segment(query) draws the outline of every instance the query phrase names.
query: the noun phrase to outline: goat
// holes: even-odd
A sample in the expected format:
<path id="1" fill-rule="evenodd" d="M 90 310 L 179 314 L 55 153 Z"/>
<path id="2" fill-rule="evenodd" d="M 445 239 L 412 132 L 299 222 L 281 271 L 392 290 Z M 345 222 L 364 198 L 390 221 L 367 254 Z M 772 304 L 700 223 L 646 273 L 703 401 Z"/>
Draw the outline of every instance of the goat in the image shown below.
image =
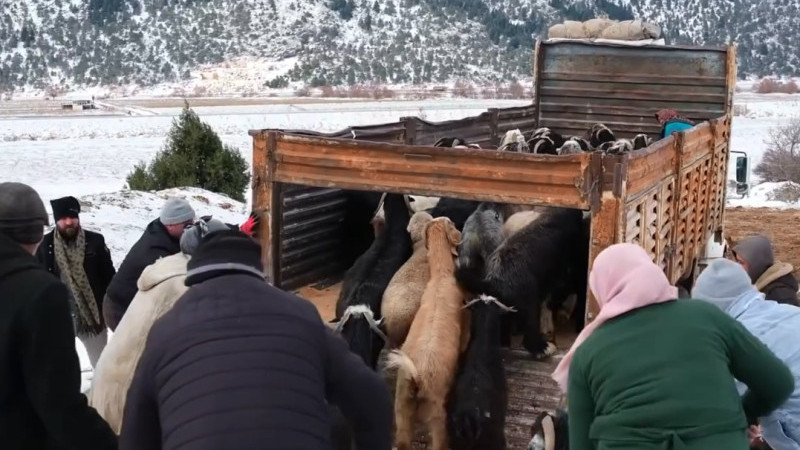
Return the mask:
<path id="1" fill-rule="evenodd" d="M 400 346 L 405 339 L 414 317 L 419 307 L 420 301 L 426 285 L 430 278 L 430 271 L 427 260 L 427 250 L 425 246 L 425 227 L 433 219 L 431 215 L 425 212 L 417 212 L 411 218 L 407 228 L 413 244 L 413 254 L 392 278 L 383 296 L 381 307 L 381 312 L 384 322 L 388 339 L 387 348 L 392 349 Z"/>
<path id="2" fill-rule="evenodd" d="M 412 215 L 417 212 L 421 211 L 425 211 L 427 212 L 434 208 L 439 202 L 439 197 L 424 196 L 412 195 L 408 195 Z"/>
<path id="3" fill-rule="evenodd" d="M 456 278 L 467 277 L 483 277 L 486 262 L 491 254 L 500 244 L 503 238 L 502 234 L 506 208 L 502 204 L 487 202 L 483 202 L 478 207 L 468 218 L 463 228 L 461 241 L 458 247 L 458 254 L 456 266 Z"/>
<path id="4" fill-rule="evenodd" d="M 434 208 L 429 212 L 433 218 L 446 217 L 451 220 L 459 231 L 463 230 L 465 223 L 468 218 L 477 208 L 481 202 L 479 201 L 468 200 L 446 197 L 442 197 Z"/>
<path id="5" fill-rule="evenodd" d="M 549 135 L 545 135 L 536 137 L 528 141 L 527 144 L 531 150 L 531 153 L 538 154 L 549 154 L 556 155 L 559 153 L 557 151 L 558 147 L 554 141 Z"/>
<path id="6" fill-rule="evenodd" d="M 501 343 L 501 330 L 500 317 L 504 312 L 513 311 L 492 297 L 482 295 L 465 305 L 471 310 L 471 337 L 467 348 L 460 361 L 458 373 L 447 402 L 448 418 L 448 433 L 450 441 L 450 448 L 454 450 L 505 450 L 506 444 L 504 431 L 508 392 L 506 379 L 500 347 Z"/>
<path id="7" fill-rule="evenodd" d="M 403 194 L 387 194 L 383 204 L 386 216 L 386 229 L 377 241 L 378 245 L 370 248 L 346 274 L 336 308 L 337 327 L 353 352 L 357 354 L 373 369 L 377 366 L 378 357 L 386 339 L 379 326 L 381 322 L 375 318 L 380 315 L 383 294 L 392 277 L 411 255 L 412 249 L 410 237 L 406 230 L 410 217 Z"/>
<path id="8" fill-rule="evenodd" d="M 582 151 L 586 152 L 591 150 L 591 146 L 590 144 L 586 139 L 575 136 L 570 136 L 565 140 L 565 144 L 568 142 L 573 141 L 577 143 Z"/>
<path id="9" fill-rule="evenodd" d="M 559 408 L 554 414 L 544 411 L 538 414 L 531 428 L 531 440 L 526 450 L 569 450 L 568 415 L 566 411 Z"/>
<path id="10" fill-rule="evenodd" d="M 552 132 L 550 128 L 546 127 L 542 127 L 537 129 L 528 137 L 528 140 L 530 140 L 536 137 L 537 137 L 549 134 Z"/>
<path id="11" fill-rule="evenodd" d="M 450 147 L 450 148 L 458 146 L 465 146 L 468 144 L 465 140 L 458 137 L 446 137 L 438 139 L 434 144 L 435 147 Z"/>
<path id="12" fill-rule="evenodd" d="M 598 148 L 602 144 L 606 142 L 612 142 L 616 140 L 614 133 L 607 127 L 603 123 L 599 123 L 592 126 L 589 133 L 589 141 L 590 145 L 594 148 Z"/>
<path id="13" fill-rule="evenodd" d="M 648 135 L 644 134 L 638 134 L 634 137 L 633 141 L 633 150 L 637 150 L 640 149 L 645 148 L 652 144 L 653 140 Z"/>
<path id="14" fill-rule="evenodd" d="M 411 450 L 415 416 L 429 427 L 433 450 L 446 450 L 448 445 L 445 402 L 457 370 L 463 331 L 463 316 L 467 313 L 463 308 L 464 293 L 457 283 L 454 275 L 456 250 L 462 235 L 448 218 L 436 218 L 426 226 L 426 244 L 431 277 L 425 289 L 418 312 L 412 323 L 405 342 L 400 350 L 394 350 L 389 354 L 387 367 L 398 368 L 395 399 L 396 435 L 397 450 Z"/>
<path id="15" fill-rule="evenodd" d="M 557 150 L 557 154 L 562 155 L 567 155 L 585 153 L 581 146 L 577 141 L 573 140 L 568 140 Z"/>
<path id="16" fill-rule="evenodd" d="M 523 135 L 518 128 L 507 131 L 498 148 L 501 151 L 506 151 L 522 153 L 531 153 Z"/>
<path id="17" fill-rule="evenodd" d="M 375 211 L 379 207 L 382 193 L 376 192 L 350 190 L 343 191 L 346 199 L 344 209 L 344 219 L 342 225 L 343 235 L 342 239 L 343 261 L 346 267 L 352 266 L 358 258 L 368 250 L 372 244 L 375 236 L 374 231 L 375 223 L 370 224 L 375 218 Z"/>
<path id="18" fill-rule="evenodd" d="M 608 154 L 619 155 L 633 151 L 633 145 L 630 140 L 624 139 L 620 139 L 616 141 L 604 151 Z"/>
<path id="19" fill-rule="evenodd" d="M 548 343 L 541 332 L 541 315 L 542 303 L 552 290 L 556 280 L 564 276 L 570 266 L 576 259 L 574 245 L 582 236 L 583 213 L 579 210 L 556 208 L 550 208 L 518 232 L 507 238 L 490 256 L 486 268 L 486 275 L 482 280 L 470 277 L 460 278 L 459 281 L 468 291 L 490 295 L 519 310 L 524 328 L 523 345 L 536 359 L 541 359 L 555 354 L 556 348 L 552 343 Z"/>

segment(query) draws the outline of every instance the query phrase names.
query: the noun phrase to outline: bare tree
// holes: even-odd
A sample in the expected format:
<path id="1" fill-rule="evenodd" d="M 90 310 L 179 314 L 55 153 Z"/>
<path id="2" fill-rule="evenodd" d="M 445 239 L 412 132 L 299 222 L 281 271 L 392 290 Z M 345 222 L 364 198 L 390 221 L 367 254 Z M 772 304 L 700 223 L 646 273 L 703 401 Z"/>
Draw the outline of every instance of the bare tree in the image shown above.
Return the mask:
<path id="1" fill-rule="evenodd" d="M 767 143 L 768 147 L 760 164 L 755 168 L 754 173 L 766 181 L 776 182 L 789 181 L 800 183 L 800 116 L 790 120 L 788 124 L 770 129 Z"/>

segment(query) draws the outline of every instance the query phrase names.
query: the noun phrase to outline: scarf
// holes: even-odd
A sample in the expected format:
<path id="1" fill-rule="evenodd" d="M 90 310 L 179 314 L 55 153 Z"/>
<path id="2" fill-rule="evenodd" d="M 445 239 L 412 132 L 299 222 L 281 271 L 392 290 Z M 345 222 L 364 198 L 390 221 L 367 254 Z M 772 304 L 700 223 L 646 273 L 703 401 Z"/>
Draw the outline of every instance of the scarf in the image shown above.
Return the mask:
<path id="1" fill-rule="evenodd" d="M 655 264 L 643 248 L 634 244 L 622 243 L 613 245 L 600 252 L 595 259 L 589 278 L 589 287 L 600 305 L 600 311 L 596 318 L 583 329 L 568 352 L 558 365 L 552 376 L 563 392 L 567 392 L 569 368 L 577 348 L 599 327 L 606 321 L 636 309 L 678 299 L 678 289 L 672 286 L 661 268 Z"/>
<path id="2" fill-rule="evenodd" d="M 54 231 L 54 253 L 55 261 L 72 296 L 76 312 L 76 330 L 78 334 L 95 336 L 101 332 L 105 326 L 101 319 L 93 292 L 84 268 L 85 246 L 85 234 L 82 228 L 74 241 L 74 245 L 69 245 L 57 230 Z"/>

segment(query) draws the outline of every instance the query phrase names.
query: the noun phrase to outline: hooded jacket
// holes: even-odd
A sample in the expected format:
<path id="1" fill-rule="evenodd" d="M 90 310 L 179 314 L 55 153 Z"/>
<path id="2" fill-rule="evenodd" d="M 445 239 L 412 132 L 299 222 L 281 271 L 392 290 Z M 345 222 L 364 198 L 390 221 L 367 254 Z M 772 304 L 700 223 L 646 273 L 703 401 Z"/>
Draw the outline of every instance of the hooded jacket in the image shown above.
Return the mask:
<path id="1" fill-rule="evenodd" d="M 738 321 L 762 342 L 780 359 L 788 366 L 794 378 L 795 388 L 789 399 L 768 416 L 759 418 L 764 440 L 775 450 L 800 450 L 800 345 L 800 308 L 767 300 L 750 282 L 750 278 L 742 266 L 732 261 L 723 259 L 712 262 L 699 276 L 692 294 L 694 298 L 713 304 Z M 744 392 L 745 386 L 737 381 L 737 387 L 740 392 Z"/>
<path id="2" fill-rule="evenodd" d="M 86 397 L 80 393 L 80 370 L 68 299 L 67 288 L 19 245 L 0 233 L 0 446 L 5 449 L 24 450 L 51 450 L 55 449 L 108 450 L 117 449 L 117 440 L 110 428 L 95 411 L 87 405 Z"/>
<path id="3" fill-rule="evenodd" d="M 90 396 L 90 403 L 109 424 L 115 433 L 119 434 L 121 428 L 126 396 L 137 364 L 144 349 L 146 338 L 154 322 L 173 307 L 175 303 L 188 289 L 184 283 L 188 258 L 183 252 L 160 259 L 144 269 L 137 283 L 139 291 L 133 299 L 110 341 L 100 356 L 95 369 Z"/>
<path id="4" fill-rule="evenodd" d="M 755 284 L 758 290 L 764 293 L 767 299 L 786 304 L 798 306 L 798 291 L 800 287 L 797 280 L 793 275 L 794 268 L 791 264 L 775 261 L 771 242 L 765 236 L 754 236 L 744 240 L 734 247 L 733 251 L 748 264 L 749 268 L 747 272 L 753 284 Z"/>

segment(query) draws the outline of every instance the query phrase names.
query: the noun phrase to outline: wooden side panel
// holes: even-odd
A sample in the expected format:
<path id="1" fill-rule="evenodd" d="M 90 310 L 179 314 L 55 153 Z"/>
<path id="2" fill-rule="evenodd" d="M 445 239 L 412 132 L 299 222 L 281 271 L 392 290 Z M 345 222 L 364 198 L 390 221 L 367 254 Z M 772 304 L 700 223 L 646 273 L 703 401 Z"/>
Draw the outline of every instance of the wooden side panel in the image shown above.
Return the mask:
<path id="1" fill-rule="evenodd" d="M 535 204 L 584 209 L 589 209 L 588 169 L 590 154 L 563 156 L 520 154 L 489 150 L 457 149 L 411 146 L 337 139 L 316 138 L 278 134 L 276 138 L 274 181 L 320 187 L 332 187 L 438 196 L 462 197 L 480 200 L 524 204 Z"/>
<path id="2" fill-rule="evenodd" d="M 661 128 L 653 114 L 664 107 L 674 109 L 699 123 L 727 114 L 730 97 L 728 51 L 724 48 L 693 48 L 655 45 L 641 46 L 620 45 L 579 41 L 543 41 L 538 47 L 541 54 L 535 77 L 537 81 L 537 110 L 539 126 L 546 126 L 567 134 L 582 134 L 596 123 L 604 123 L 620 137 L 630 137 L 639 133 L 658 134 Z"/>

